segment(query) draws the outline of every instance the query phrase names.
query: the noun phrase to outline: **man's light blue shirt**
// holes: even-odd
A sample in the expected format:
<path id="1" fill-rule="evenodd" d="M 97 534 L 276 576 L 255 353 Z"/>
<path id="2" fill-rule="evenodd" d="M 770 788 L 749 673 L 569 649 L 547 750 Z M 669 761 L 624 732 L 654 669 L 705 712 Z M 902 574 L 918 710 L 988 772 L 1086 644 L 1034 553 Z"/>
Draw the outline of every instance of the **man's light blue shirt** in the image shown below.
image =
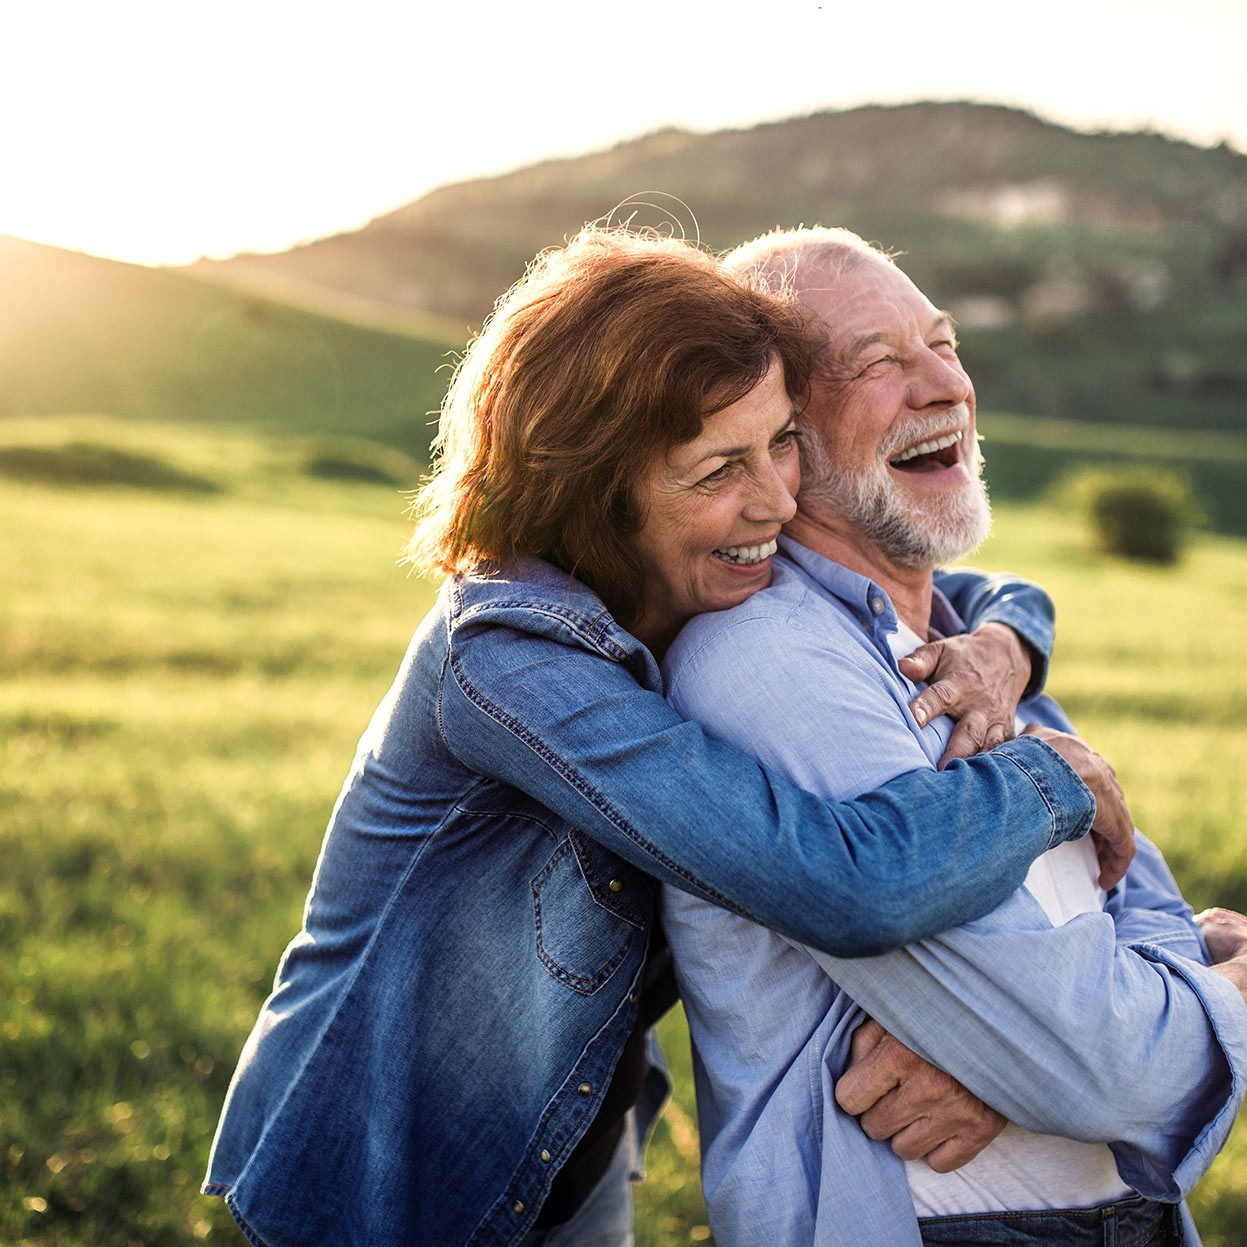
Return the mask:
<path id="1" fill-rule="evenodd" d="M 663 914 L 694 1042 L 704 1185 L 712 1229 L 720 1245 L 919 1247 L 920 1239 L 903 1166 L 886 1143 L 873 1142 L 834 1104 L 834 1083 L 847 1064 L 850 1038 L 865 1013 L 1026 1130 L 1110 1145 L 1122 1180 L 1150 1198 L 1178 1201 L 1190 1190 L 1227 1138 L 1242 1099 L 1247 1058 L 1247 1006 L 1229 982 L 1207 970 L 1201 937 L 1159 853 L 1143 839 L 1137 859 L 1104 908 L 1056 927 L 1024 888 L 986 918 L 881 958 L 841 960 L 814 953 L 704 901 L 666 889 Z M 685 628 L 666 658 L 668 693 L 678 710 L 811 790 L 833 798 L 856 795 L 895 775 L 937 763 L 948 725 L 917 726 L 907 706 L 917 690 L 900 673 L 888 641 L 898 622 L 888 595 L 871 582 L 784 538 L 772 586 L 733 610 L 702 616 Z M 1025 718 L 1070 730 L 1056 702 L 1039 696 L 1022 704 Z M 961 621 L 937 591 L 931 625 L 944 635 L 965 631 Z"/>

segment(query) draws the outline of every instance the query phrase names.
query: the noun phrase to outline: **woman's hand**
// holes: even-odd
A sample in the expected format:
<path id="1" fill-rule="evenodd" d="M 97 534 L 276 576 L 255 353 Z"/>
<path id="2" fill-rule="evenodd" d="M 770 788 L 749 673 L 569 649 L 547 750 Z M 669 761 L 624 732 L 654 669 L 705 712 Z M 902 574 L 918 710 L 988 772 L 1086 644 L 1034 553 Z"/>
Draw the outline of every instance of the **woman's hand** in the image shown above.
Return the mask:
<path id="1" fill-rule="evenodd" d="M 1107 891 L 1116 885 L 1124 876 L 1135 853 L 1134 824 L 1113 766 L 1078 737 L 1036 724 L 1025 727 L 1025 734 L 1037 736 L 1060 754 L 1092 792 L 1096 801 L 1096 814 L 1091 834 L 1095 841 L 1101 869 L 1099 885 Z"/>
<path id="2" fill-rule="evenodd" d="M 922 1059 L 870 1018 L 853 1033 L 849 1066 L 836 1083 L 835 1098 L 843 1110 L 859 1118 L 863 1131 L 874 1140 L 890 1140 L 892 1150 L 905 1161 L 924 1158 L 936 1172 L 949 1172 L 967 1163 L 1002 1131 L 1007 1120 L 946 1073 Z"/>
<path id="3" fill-rule="evenodd" d="M 911 710 L 920 727 L 942 714 L 958 720 L 939 765 L 941 769 L 950 761 L 990 749 L 1015 735 L 1015 711 L 1031 676 L 1031 657 L 1018 635 L 1008 626 L 991 621 L 971 633 L 923 645 L 899 662 L 902 673 L 915 682 L 928 682 L 928 686 L 911 703 Z"/>

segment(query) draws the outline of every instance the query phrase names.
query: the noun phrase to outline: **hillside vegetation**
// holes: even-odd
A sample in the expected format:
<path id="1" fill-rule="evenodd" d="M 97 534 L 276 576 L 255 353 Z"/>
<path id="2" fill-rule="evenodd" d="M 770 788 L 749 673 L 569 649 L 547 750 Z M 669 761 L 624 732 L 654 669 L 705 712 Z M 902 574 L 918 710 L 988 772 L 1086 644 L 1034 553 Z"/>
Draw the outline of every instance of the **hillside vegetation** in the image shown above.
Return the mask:
<path id="1" fill-rule="evenodd" d="M 935 103 L 855 109 L 705 135 L 670 129 L 582 157 L 545 162 L 501 176 L 444 187 L 360 229 L 270 257 L 246 256 L 199 266 L 201 272 L 273 274 L 479 322 L 533 254 L 630 200 L 615 216 L 673 222 L 717 250 L 778 225 L 842 224 L 905 253 L 912 276 L 946 302 L 957 296 L 994 296 L 1018 304 L 1030 292 L 1037 315 L 1059 300 L 1042 286 L 1057 279 L 1082 286 L 1082 297 L 1095 305 L 1154 305 L 1242 288 L 1247 275 L 1247 157 L 1228 149 L 1206 150 L 1155 135 L 1082 135 L 1013 109 L 986 105 Z"/>
<path id="2" fill-rule="evenodd" d="M 423 311 L 477 325 L 534 254 L 603 215 L 681 231 L 719 250 L 778 225 L 843 224 L 895 251 L 918 283 L 957 316 L 988 439 L 1008 425 L 1009 435 L 996 441 L 992 481 L 1000 498 L 1034 498 L 1085 454 L 1079 425 L 1127 425 L 1108 455 L 1154 461 L 1162 444 L 1170 466 L 1188 474 L 1214 528 L 1247 535 L 1247 493 L 1241 489 L 1247 427 L 1247 157 L 1228 148 L 1204 149 L 1155 134 L 1081 134 L 1004 107 L 953 103 L 861 108 L 703 136 L 671 129 L 578 158 L 546 162 L 502 176 L 443 188 L 352 232 L 277 254 L 198 265 L 191 271 L 247 289 L 309 292 L 330 303 L 334 295 L 373 307 Z M 1017 436 L 1023 420 L 1042 422 L 1042 447 L 1032 448 Z M 1225 433 L 1211 454 L 1208 439 L 1183 435 Z M 992 425 L 994 412 L 1016 417 Z"/>

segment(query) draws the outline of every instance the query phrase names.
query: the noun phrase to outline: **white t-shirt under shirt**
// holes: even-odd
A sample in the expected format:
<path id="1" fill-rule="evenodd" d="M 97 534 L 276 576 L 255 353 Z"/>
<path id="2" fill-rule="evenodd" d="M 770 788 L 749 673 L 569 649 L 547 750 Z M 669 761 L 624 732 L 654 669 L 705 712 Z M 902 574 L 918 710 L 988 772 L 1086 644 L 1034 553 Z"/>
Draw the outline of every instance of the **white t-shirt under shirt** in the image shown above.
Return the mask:
<path id="1" fill-rule="evenodd" d="M 1120 1179 L 1109 1146 L 1034 1134 L 1010 1123 L 1001 1134 L 971 1161 L 951 1173 L 936 1173 L 925 1160 L 906 1162 L 906 1174 L 919 1218 L 1026 1209 L 1086 1207 L 1113 1202 L 1134 1194 Z M 1024 883 L 1056 927 L 1082 913 L 1102 910 L 1106 895 L 1098 885 L 1099 865 L 1093 842 L 1088 837 L 1051 849 L 1034 861 Z M 919 646 L 921 640 L 902 623 L 889 640 L 898 659 Z M 1019 733 L 1025 725 L 1019 721 L 1016 726 Z"/>

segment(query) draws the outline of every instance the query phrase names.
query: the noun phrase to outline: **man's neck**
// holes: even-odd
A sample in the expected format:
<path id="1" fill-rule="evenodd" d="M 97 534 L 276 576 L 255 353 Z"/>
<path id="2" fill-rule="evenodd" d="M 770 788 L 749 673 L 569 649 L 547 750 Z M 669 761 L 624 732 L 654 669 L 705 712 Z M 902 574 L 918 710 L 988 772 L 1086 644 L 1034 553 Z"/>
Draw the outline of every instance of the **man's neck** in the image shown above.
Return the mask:
<path id="1" fill-rule="evenodd" d="M 930 570 L 916 570 L 899 566 L 886 556 L 855 527 L 827 510 L 802 507 L 797 514 L 784 528 L 785 535 L 820 555 L 870 579 L 888 594 L 900 620 L 924 641 L 928 635 L 932 602 L 933 576 Z"/>

